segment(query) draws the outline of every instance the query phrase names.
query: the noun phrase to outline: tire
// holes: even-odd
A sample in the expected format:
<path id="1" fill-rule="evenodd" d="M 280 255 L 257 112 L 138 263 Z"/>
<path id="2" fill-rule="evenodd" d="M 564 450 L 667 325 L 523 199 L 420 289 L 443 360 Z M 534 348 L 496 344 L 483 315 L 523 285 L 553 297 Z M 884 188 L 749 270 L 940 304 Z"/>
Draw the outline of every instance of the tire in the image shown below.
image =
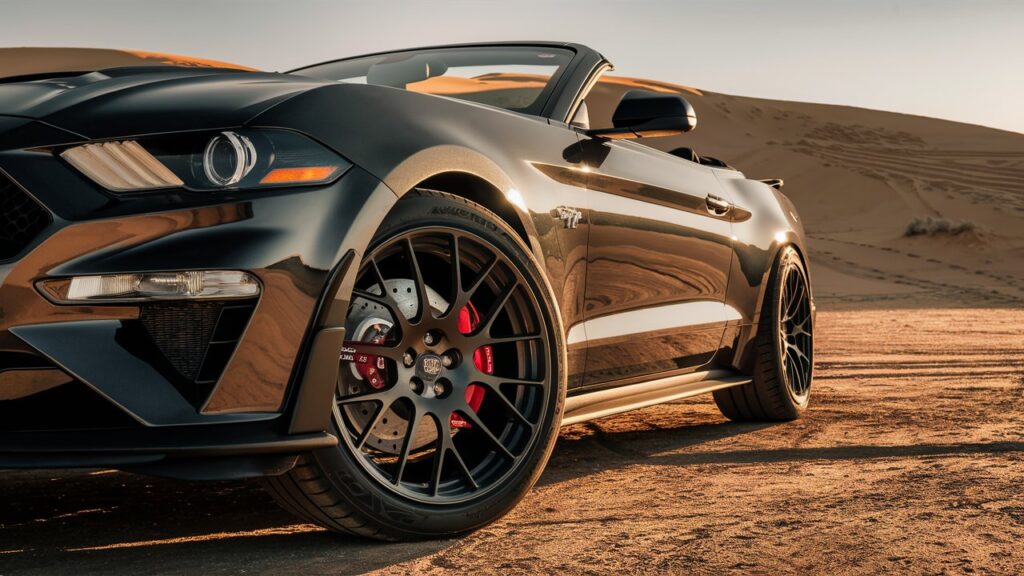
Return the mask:
<path id="1" fill-rule="evenodd" d="M 301 456 L 296 467 L 284 475 L 265 479 L 267 489 L 287 511 L 337 532 L 390 541 L 449 537 L 477 529 L 503 516 L 521 500 L 540 477 L 557 438 L 565 397 L 565 343 L 553 295 L 538 265 L 519 236 L 494 213 L 463 198 L 436 191 L 415 190 L 402 199 L 380 227 L 363 261 L 348 313 L 346 343 L 333 412 L 333 431 L 340 445 Z M 446 253 L 450 270 L 439 272 Z M 451 274 L 446 292 L 442 272 Z M 447 234 L 452 236 L 447 253 L 443 246 Z M 356 322 L 372 326 L 360 333 Z"/>
<path id="2" fill-rule="evenodd" d="M 779 253 L 771 274 L 757 329 L 753 380 L 750 384 L 714 391 L 714 399 L 722 414 L 729 419 L 737 422 L 760 421 L 785 421 L 797 419 L 808 406 L 813 375 L 813 317 L 810 306 L 809 281 L 805 266 L 796 250 L 787 245 Z"/>

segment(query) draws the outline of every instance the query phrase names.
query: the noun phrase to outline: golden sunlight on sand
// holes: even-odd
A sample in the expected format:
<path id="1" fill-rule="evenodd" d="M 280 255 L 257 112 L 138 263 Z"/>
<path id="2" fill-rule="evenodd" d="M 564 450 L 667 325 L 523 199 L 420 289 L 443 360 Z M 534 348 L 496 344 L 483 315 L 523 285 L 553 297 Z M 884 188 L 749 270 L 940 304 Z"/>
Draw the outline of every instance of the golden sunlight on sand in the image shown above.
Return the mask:
<path id="1" fill-rule="evenodd" d="M 255 70 L 247 67 L 220 61 L 151 52 L 109 49 L 69 48 L 0 48 L 0 78 L 58 72 L 92 71 L 106 68 L 132 66 L 154 66 L 165 65 L 227 68 L 246 70 Z"/>

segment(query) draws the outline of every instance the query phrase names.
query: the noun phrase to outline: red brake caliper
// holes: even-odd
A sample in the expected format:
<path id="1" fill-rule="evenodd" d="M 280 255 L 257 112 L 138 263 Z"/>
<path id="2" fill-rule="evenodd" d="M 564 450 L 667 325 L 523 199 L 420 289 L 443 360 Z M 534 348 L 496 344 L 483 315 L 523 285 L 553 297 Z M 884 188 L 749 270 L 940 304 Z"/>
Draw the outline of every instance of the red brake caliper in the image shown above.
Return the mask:
<path id="1" fill-rule="evenodd" d="M 469 303 L 459 311 L 457 328 L 461 334 L 468 334 L 477 328 L 480 322 L 480 317 L 472 303 Z M 473 351 L 473 361 L 477 370 L 486 374 L 494 374 L 494 362 L 492 346 L 483 346 Z M 479 410 L 485 395 L 485 388 L 475 384 L 471 384 L 466 388 L 465 397 L 467 402 L 474 412 Z M 454 429 L 461 428 L 471 428 L 471 424 L 458 414 L 454 413 L 450 415 L 450 427 Z"/>
<path id="2" fill-rule="evenodd" d="M 386 380 L 383 372 L 386 368 L 385 357 L 363 354 L 356 354 L 351 359 L 355 364 L 356 370 L 369 385 L 375 389 L 380 389 L 385 386 Z M 379 335 L 368 339 L 365 343 L 378 344 L 382 344 L 386 338 L 386 331 L 379 331 Z M 341 359 L 346 359 L 344 354 Z"/>

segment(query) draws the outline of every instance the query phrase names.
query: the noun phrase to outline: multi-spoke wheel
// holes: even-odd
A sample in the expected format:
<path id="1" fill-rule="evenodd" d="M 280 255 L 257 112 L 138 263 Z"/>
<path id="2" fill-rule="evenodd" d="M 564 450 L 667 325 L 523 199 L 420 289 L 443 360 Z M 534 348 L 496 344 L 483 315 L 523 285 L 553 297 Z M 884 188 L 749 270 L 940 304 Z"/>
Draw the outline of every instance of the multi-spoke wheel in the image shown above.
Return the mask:
<path id="1" fill-rule="evenodd" d="M 756 355 L 752 384 L 716 391 L 713 396 L 724 416 L 736 421 L 769 420 L 790 420 L 798 417 L 808 405 L 813 374 L 813 318 L 808 278 L 805 266 L 795 250 L 787 246 L 781 251 L 771 274 L 759 323 L 755 351 Z"/>
<path id="2" fill-rule="evenodd" d="M 476 528 L 500 516 L 522 498 L 539 476 L 557 434 L 564 394 L 563 347 L 550 294 L 539 269 L 516 235 L 489 211 L 459 198 L 437 192 L 417 192 L 403 200 L 379 231 L 357 274 L 346 323 L 346 335 L 333 414 L 339 447 L 304 457 L 294 472 L 271 482 L 273 491 L 285 506 L 329 527 L 384 538 L 413 538 L 452 534 Z"/>
<path id="3" fill-rule="evenodd" d="M 789 391 L 796 403 L 805 404 L 810 391 L 813 363 L 813 342 L 811 308 L 805 272 L 797 262 L 790 261 L 784 269 L 781 284 L 778 337 L 779 352 L 782 359 L 782 375 Z"/>

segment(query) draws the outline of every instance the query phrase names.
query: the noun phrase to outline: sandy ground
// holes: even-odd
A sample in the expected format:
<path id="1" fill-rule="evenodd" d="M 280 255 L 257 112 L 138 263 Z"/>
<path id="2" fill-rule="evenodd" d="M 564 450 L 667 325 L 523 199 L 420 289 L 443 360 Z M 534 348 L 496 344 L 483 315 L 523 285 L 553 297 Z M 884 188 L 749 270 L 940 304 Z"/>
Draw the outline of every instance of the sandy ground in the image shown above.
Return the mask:
<path id="1" fill-rule="evenodd" d="M 387 545 L 336 537 L 311 526 L 295 523 L 252 483 L 192 484 L 103 471 L 0 472 L 0 574 L 45 573 L 353 573 L 380 570 L 384 573 L 563 573 L 655 571 L 682 573 L 877 573 L 885 571 L 924 573 L 1024 573 L 1024 493 L 1024 310 L 824 311 L 818 319 L 819 350 L 812 410 L 800 421 L 776 425 L 739 425 L 726 422 L 706 397 L 565 428 L 541 484 L 508 517 L 470 536 L 450 541 Z"/>

